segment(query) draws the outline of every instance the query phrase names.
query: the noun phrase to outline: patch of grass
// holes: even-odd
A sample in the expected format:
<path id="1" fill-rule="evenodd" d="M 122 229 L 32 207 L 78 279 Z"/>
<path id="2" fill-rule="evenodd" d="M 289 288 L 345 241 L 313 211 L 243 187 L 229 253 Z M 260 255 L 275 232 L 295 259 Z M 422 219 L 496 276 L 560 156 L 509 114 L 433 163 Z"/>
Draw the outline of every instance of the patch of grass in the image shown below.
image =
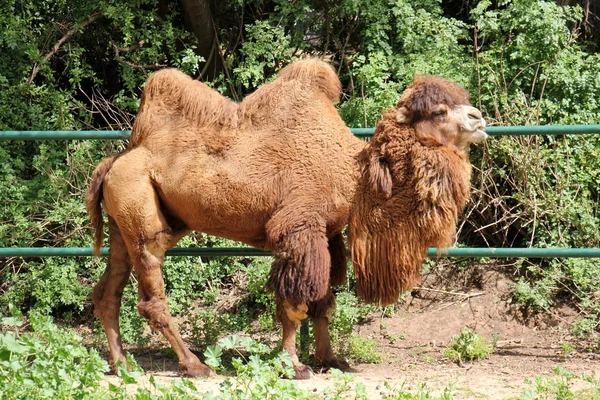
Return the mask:
<path id="1" fill-rule="evenodd" d="M 438 397 L 432 394 L 425 383 L 422 383 L 417 386 L 416 390 L 411 390 L 407 389 L 405 384 L 401 385 L 399 388 L 386 381 L 384 384 L 385 388 L 390 392 L 386 394 L 385 399 L 392 400 L 453 400 L 454 398 L 453 393 L 455 389 L 455 383 L 450 384 L 443 389 L 442 394 Z"/>
<path id="2" fill-rule="evenodd" d="M 487 339 L 471 329 L 464 327 L 458 335 L 454 335 L 451 339 L 451 345 L 443 351 L 443 355 L 460 364 L 463 361 L 474 361 L 484 359 L 493 353 L 494 349 Z"/>
<path id="3" fill-rule="evenodd" d="M 355 363 L 365 363 L 378 364 L 382 362 L 385 356 L 379 351 L 377 341 L 361 336 L 351 336 L 349 339 L 348 354 L 345 355 Z"/>
<path id="4" fill-rule="evenodd" d="M 600 381 L 592 375 L 585 374 L 576 375 L 561 367 L 557 367 L 552 370 L 557 377 L 555 378 L 544 378 L 537 376 L 532 380 L 527 378 L 524 382 L 534 387 L 526 390 L 520 396 L 520 400 L 541 400 L 545 399 L 552 400 L 556 399 L 563 400 L 577 399 L 580 400 L 595 400 L 600 399 Z M 582 380 L 590 384 L 591 388 L 578 391 L 574 391 L 573 384 L 575 380 Z"/>

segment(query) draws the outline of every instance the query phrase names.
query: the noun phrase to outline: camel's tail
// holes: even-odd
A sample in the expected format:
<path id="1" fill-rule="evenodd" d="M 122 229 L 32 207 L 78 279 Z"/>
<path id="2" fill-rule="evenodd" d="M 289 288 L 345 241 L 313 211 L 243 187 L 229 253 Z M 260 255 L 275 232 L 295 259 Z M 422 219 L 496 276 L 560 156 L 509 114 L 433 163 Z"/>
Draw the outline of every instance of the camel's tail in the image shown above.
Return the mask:
<path id="1" fill-rule="evenodd" d="M 94 169 L 91 182 L 86 195 L 86 207 L 91 219 L 91 223 L 92 227 L 95 231 L 94 256 L 99 256 L 101 247 L 102 247 L 104 234 L 103 229 L 104 222 L 102 215 L 102 208 L 101 204 L 103 197 L 103 184 L 105 176 L 111 168 L 113 164 L 120 154 L 118 154 L 105 159 Z"/>

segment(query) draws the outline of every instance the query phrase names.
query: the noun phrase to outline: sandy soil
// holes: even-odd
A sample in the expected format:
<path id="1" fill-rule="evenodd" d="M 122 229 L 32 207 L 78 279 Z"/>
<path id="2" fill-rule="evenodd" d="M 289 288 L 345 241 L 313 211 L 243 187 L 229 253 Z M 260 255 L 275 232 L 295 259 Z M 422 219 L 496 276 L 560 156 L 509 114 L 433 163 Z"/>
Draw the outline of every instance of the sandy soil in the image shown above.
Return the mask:
<path id="1" fill-rule="evenodd" d="M 456 268 L 436 271 L 425 276 L 421 286 L 399 304 L 395 315 L 388 319 L 374 314 L 370 322 L 356 328 L 356 334 L 377 340 L 385 358 L 381 364 L 353 364 L 351 372 L 355 382 L 364 382 L 370 399 L 381 399 L 391 392 L 383 385 L 386 381 L 398 388 L 415 391 L 423 384 L 433 394 L 440 396 L 446 388 L 452 386 L 454 399 L 517 399 L 528 389 L 533 389 L 535 385 L 526 383 L 526 379 L 538 377 L 558 379 L 551 369 L 560 366 L 575 374 L 588 373 L 600 378 L 600 354 L 586 350 L 586 343 L 578 342 L 569 335 L 570 322 L 577 316 L 574 311 L 564 306 L 542 315 L 528 315 L 510 301 L 510 281 L 505 267 L 475 266 L 457 272 Z M 458 365 L 443 356 L 442 352 L 449 344 L 452 336 L 458 334 L 465 325 L 490 339 L 497 334 L 497 350 L 486 360 Z M 132 349 L 139 363 L 160 382 L 176 379 L 177 362 L 159 350 L 148 350 L 138 354 Z M 311 380 L 299 382 L 301 386 L 320 395 L 335 383 L 330 373 L 316 374 Z M 218 376 L 212 378 L 194 380 L 198 388 L 208 391 L 215 390 L 225 378 Z M 575 379 L 571 384 L 572 391 L 579 392 L 592 388 L 591 384 Z M 563 342 L 578 343 L 577 352 L 565 356 L 562 347 Z M 582 394 L 582 398 L 593 398 Z"/>

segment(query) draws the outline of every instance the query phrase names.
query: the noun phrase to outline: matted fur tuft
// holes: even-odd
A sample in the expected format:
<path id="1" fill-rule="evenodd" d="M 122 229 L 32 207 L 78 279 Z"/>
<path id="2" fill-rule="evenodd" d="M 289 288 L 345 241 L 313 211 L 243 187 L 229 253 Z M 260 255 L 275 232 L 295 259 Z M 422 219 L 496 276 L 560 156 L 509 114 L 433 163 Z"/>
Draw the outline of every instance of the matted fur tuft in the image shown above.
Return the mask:
<path id="1" fill-rule="evenodd" d="M 361 171 L 348 231 L 355 277 L 357 297 L 369 303 L 378 302 L 385 305 L 396 302 L 400 293 L 411 289 L 420 280 L 420 268 L 429 246 L 446 247 L 453 242 L 457 219 L 467 200 L 470 185 L 471 167 L 465 154 L 455 148 L 439 146 L 425 146 L 416 139 L 413 127 L 396 123 L 394 114 L 386 114 L 378 124 L 373 138 L 358 157 Z"/>
<path id="2" fill-rule="evenodd" d="M 403 93 L 396 107 L 397 108 L 406 108 L 411 116 L 413 125 L 424 119 L 430 118 L 433 108 L 439 104 L 444 104 L 453 109 L 456 105 L 470 105 L 469 98 L 469 93 L 463 88 L 453 81 L 437 76 L 427 76 L 417 75 L 409 87 Z"/>

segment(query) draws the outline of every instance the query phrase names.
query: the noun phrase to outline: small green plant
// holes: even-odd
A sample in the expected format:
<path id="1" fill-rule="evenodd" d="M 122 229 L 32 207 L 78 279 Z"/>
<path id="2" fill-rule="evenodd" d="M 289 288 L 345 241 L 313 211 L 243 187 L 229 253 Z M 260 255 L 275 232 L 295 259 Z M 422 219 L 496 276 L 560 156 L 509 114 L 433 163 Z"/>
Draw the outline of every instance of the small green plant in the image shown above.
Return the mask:
<path id="1" fill-rule="evenodd" d="M 366 388 L 363 383 L 357 383 L 353 389 L 351 384 L 354 383 L 354 378 L 351 374 L 345 373 L 336 369 L 331 369 L 330 371 L 331 375 L 335 378 L 334 387 L 333 389 L 326 389 L 323 394 L 324 394 L 323 398 L 327 400 L 339 400 L 351 398 L 358 400 L 367 400 Z"/>
<path id="2" fill-rule="evenodd" d="M 406 384 L 402 384 L 399 388 L 386 381 L 384 385 L 389 392 L 384 399 L 393 400 L 453 400 L 454 398 L 452 394 L 455 388 L 455 384 L 452 383 L 445 387 L 440 397 L 435 397 L 424 383 L 418 385 L 416 392 L 405 389 Z"/>
<path id="3" fill-rule="evenodd" d="M 463 361 L 471 361 L 484 359 L 493 353 L 493 347 L 485 337 L 470 329 L 465 327 L 461 331 L 459 335 L 454 335 L 451 339 L 451 345 L 443 351 L 443 355 L 460 364 Z"/>
<path id="4" fill-rule="evenodd" d="M 576 375 L 561 367 L 556 367 L 552 370 L 557 377 L 555 378 L 545 378 L 537 376 L 532 380 L 527 378 L 524 382 L 535 387 L 528 389 L 523 392 L 520 397 L 521 400 L 556 399 L 564 400 L 573 399 L 596 399 L 600 397 L 600 382 L 593 376 L 586 374 Z M 573 392 L 573 382 L 576 380 L 581 380 L 592 385 L 593 389 Z"/>
<path id="5" fill-rule="evenodd" d="M 564 360 L 568 359 L 570 355 L 576 352 L 577 351 L 576 347 L 573 343 L 567 342 L 562 342 L 560 343 L 561 347 L 561 355 Z"/>
<path id="6" fill-rule="evenodd" d="M 226 379 L 220 386 L 219 393 L 212 393 L 204 398 L 219 399 L 232 399 L 263 398 L 267 399 L 284 398 L 290 398 L 299 399 L 310 398 L 310 394 L 301 388 L 292 380 L 279 378 L 293 378 L 295 374 L 291 358 L 286 351 L 272 352 L 266 345 L 256 342 L 249 337 L 229 336 L 219 340 L 215 346 L 208 347 L 205 353 L 205 361 L 209 366 L 222 373 L 226 373 L 227 369 L 221 361 L 225 350 L 231 351 L 234 355 L 230 363 L 235 370 L 235 379 Z"/>
<path id="7" fill-rule="evenodd" d="M 377 341 L 361 336 L 351 336 L 349 339 L 348 354 L 345 354 L 349 359 L 356 363 L 365 363 L 378 364 L 382 362 L 384 357 L 382 353 L 378 349 L 378 345 Z"/>
<path id="8" fill-rule="evenodd" d="M 573 324 L 571 330 L 571 334 L 578 338 L 589 337 L 597 325 L 598 325 L 597 316 L 593 315 L 594 316 L 589 316 L 576 320 Z"/>
<path id="9" fill-rule="evenodd" d="M 386 339 L 393 345 L 402 340 L 405 340 L 406 336 L 407 335 L 402 334 L 392 335 L 387 334 L 383 336 Z"/>

